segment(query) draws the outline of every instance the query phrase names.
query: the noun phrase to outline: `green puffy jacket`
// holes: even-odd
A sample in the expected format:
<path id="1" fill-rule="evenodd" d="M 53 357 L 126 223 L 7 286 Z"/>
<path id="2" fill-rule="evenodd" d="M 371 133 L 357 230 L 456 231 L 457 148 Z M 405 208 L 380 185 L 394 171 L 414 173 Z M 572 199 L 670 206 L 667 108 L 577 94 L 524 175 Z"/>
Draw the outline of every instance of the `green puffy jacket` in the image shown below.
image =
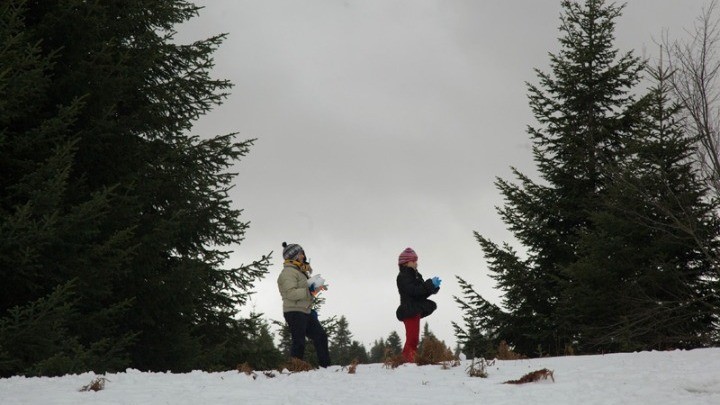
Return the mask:
<path id="1" fill-rule="evenodd" d="M 301 270 L 301 265 L 296 262 L 286 262 L 283 269 L 277 279 L 278 286 L 283 302 L 283 312 L 289 312 L 296 311 L 308 314 L 311 312 L 311 306 L 313 301 L 313 297 L 309 290 L 307 282 L 311 270 L 309 265 L 304 266 L 306 271 Z"/>

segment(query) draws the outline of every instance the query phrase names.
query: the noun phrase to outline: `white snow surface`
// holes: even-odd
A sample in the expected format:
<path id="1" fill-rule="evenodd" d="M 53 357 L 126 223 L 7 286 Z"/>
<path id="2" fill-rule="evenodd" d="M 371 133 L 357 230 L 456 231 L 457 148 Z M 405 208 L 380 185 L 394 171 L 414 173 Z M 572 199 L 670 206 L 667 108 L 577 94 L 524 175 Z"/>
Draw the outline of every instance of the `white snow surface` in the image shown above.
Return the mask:
<path id="1" fill-rule="evenodd" d="M 466 360 L 459 366 L 448 369 L 437 366 L 403 365 L 395 369 L 384 368 L 382 364 L 358 365 L 355 375 L 338 366 L 301 373 L 274 372 L 275 378 L 269 378 L 262 372 L 256 372 L 256 378 L 236 371 L 211 373 L 196 371 L 184 374 L 142 372 L 131 369 L 121 373 L 101 375 L 90 373 L 52 378 L 14 377 L 0 380 L 0 404 L 273 404 L 431 404 L 435 405 L 446 404 L 654 404 L 720 404 L 720 348 L 684 351 L 644 352 L 587 356 L 573 356 L 496 362 L 487 369 L 489 378 L 469 377 L 466 371 L 471 361 Z M 502 384 L 508 380 L 515 380 L 530 372 L 545 368 L 553 370 L 555 382 L 549 379 L 520 385 Z M 99 376 L 107 379 L 104 390 L 83 392 L 78 390 Z"/>

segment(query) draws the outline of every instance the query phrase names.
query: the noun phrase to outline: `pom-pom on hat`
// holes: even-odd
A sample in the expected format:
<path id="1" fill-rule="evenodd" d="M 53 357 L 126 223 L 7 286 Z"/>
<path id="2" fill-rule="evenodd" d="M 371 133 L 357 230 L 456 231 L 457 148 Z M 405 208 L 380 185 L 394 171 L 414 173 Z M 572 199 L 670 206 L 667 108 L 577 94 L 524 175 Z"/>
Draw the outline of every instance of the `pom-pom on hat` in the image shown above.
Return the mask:
<path id="1" fill-rule="evenodd" d="M 410 262 L 415 262 L 418 260 L 418 256 L 414 250 L 412 248 L 408 247 L 400 254 L 398 260 L 398 264 L 401 265 Z"/>
<path id="2" fill-rule="evenodd" d="M 282 243 L 283 249 L 283 258 L 286 260 L 292 260 L 296 258 L 300 253 L 304 252 L 302 247 L 297 244 L 288 244 L 285 242 Z"/>

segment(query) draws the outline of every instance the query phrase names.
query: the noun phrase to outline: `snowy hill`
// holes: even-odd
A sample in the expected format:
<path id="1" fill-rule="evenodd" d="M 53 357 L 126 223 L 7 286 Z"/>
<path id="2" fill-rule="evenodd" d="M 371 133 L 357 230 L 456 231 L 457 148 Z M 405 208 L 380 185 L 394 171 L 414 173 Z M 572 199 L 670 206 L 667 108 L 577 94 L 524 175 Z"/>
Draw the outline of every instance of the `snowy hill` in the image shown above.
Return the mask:
<path id="1" fill-rule="evenodd" d="M 385 369 L 381 364 L 359 365 L 354 375 L 338 367 L 301 373 L 290 374 L 274 372 L 275 377 L 269 378 L 259 371 L 256 378 L 236 371 L 217 373 L 193 372 L 187 374 L 147 373 L 132 370 L 122 373 L 104 375 L 107 380 L 104 390 L 96 392 L 78 392 L 98 376 L 91 373 L 53 378 L 32 378 L 16 377 L 0 380 L 0 404 L 254 404 L 435 404 L 654 404 L 720 404 L 720 348 L 687 351 L 655 352 L 500 361 L 488 368 L 489 378 L 470 377 L 465 373 L 470 361 L 444 371 L 441 366 L 403 365 L 396 369 Z M 547 380 L 519 385 L 501 384 L 508 380 L 516 380 L 528 373 L 543 368 L 553 370 L 555 381 Z"/>

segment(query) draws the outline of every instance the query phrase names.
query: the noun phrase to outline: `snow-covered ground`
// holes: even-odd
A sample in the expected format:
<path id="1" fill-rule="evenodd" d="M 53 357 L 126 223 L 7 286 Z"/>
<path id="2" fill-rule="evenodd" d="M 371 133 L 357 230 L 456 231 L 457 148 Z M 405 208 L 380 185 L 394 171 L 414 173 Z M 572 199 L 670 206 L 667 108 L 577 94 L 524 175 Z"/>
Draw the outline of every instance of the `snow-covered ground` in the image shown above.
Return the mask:
<path id="1" fill-rule="evenodd" d="M 274 372 L 275 378 L 269 378 L 259 371 L 256 378 L 234 371 L 217 373 L 193 372 L 185 374 L 147 373 L 131 370 L 121 373 L 104 375 L 107 381 L 102 391 L 78 392 L 98 376 L 91 373 L 53 378 L 32 378 L 16 377 L 0 380 L 0 404 L 274 404 L 437 404 L 639 404 L 720 404 L 720 348 L 687 351 L 649 352 L 595 356 L 581 356 L 510 361 L 497 361 L 488 370 L 488 378 L 470 377 L 465 373 L 470 361 L 464 361 L 461 366 L 444 370 L 439 366 L 404 365 L 394 370 L 383 368 L 381 364 L 359 365 L 354 375 L 338 367 L 301 373 L 290 374 Z M 545 368 L 553 370 L 555 381 L 547 380 L 519 385 L 501 384 L 505 381 L 518 379 L 529 372 Z"/>

